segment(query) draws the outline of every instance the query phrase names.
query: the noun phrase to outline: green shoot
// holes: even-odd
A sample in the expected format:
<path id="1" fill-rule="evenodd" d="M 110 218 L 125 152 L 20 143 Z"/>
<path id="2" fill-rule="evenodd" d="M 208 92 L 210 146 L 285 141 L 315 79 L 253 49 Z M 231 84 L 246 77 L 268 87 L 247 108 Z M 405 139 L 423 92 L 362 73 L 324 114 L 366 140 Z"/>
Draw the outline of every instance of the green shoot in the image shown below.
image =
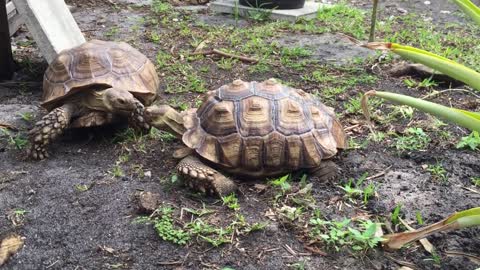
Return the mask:
<path id="1" fill-rule="evenodd" d="M 456 146 L 456 148 L 468 148 L 472 150 L 475 150 L 480 149 L 480 133 L 477 131 L 473 131 L 470 135 L 466 137 L 462 137 L 460 141 Z"/>

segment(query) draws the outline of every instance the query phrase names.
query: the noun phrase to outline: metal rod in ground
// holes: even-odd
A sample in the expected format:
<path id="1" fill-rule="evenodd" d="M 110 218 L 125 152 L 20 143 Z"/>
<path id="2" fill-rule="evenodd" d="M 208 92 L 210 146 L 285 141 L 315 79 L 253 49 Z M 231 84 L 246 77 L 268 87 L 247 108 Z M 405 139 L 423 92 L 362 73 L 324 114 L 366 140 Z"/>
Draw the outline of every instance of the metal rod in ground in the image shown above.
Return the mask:
<path id="1" fill-rule="evenodd" d="M 369 38 L 369 42 L 373 42 L 375 39 L 375 30 L 377 15 L 378 0 L 373 0 L 373 4 L 371 22 L 370 33 Z"/>
<path id="2" fill-rule="evenodd" d="M 4 80 L 11 79 L 14 71 L 14 65 L 11 47 L 11 44 L 9 30 L 8 16 L 6 8 L 6 0 L 0 0 L 0 80 Z"/>

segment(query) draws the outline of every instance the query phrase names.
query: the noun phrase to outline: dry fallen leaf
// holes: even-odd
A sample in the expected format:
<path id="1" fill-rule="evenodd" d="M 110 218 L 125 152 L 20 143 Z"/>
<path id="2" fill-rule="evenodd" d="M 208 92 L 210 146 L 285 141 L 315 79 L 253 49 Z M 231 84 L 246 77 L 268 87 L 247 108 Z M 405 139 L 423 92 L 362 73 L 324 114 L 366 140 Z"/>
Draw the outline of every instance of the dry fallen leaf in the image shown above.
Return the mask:
<path id="1" fill-rule="evenodd" d="M 22 247 L 24 243 L 23 239 L 19 236 L 15 234 L 13 234 L 3 239 L 0 245 L 0 266 L 1 266 L 7 261 L 9 257 L 16 253 Z"/>

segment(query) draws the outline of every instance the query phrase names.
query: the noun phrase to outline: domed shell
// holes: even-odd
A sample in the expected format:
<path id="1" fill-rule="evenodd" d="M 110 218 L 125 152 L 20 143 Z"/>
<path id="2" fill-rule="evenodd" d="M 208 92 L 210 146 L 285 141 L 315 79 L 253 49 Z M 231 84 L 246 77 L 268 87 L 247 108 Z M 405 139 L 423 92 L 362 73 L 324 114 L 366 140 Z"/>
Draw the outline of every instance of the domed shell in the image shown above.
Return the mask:
<path id="1" fill-rule="evenodd" d="M 153 64 L 148 58 L 137 50 L 126 43 L 122 42 L 113 42 L 96 40 L 92 40 L 72 49 L 62 51 L 50 65 L 46 71 L 44 76 L 43 87 L 43 102 L 42 106 L 49 110 L 59 106 L 71 95 L 80 91 L 87 91 L 92 90 L 92 85 L 99 85 L 105 88 L 116 87 L 125 89 L 129 91 L 138 99 L 146 105 L 151 104 L 155 98 L 159 85 L 159 79 Z"/>
<path id="2" fill-rule="evenodd" d="M 185 114 L 184 119 L 187 130 L 183 136 L 183 142 L 189 147 L 195 149 L 198 154 L 208 160 L 226 167 L 248 169 L 254 171 L 268 170 L 272 171 L 285 169 L 294 170 L 304 168 L 312 168 L 318 166 L 322 159 L 330 158 L 336 154 L 338 149 L 345 149 L 345 134 L 341 125 L 336 118 L 332 109 L 324 105 L 315 97 L 301 90 L 291 88 L 280 84 L 271 79 L 263 82 L 245 82 L 238 80 L 208 93 L 202 105 L 196 110 L 192 109 Z"/>

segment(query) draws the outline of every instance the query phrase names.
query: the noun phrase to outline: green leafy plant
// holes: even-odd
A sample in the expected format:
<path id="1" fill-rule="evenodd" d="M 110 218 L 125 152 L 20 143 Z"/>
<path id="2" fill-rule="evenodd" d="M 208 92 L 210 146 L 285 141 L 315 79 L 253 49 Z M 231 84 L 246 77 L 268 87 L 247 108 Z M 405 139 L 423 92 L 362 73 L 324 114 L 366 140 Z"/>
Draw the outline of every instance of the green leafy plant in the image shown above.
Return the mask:
<path id="1" fill-rule="evenodd" d="M 411 127 L 407 129 L 406 128 L 404 136 L 400 136 L 395 139 L 395 146 L 397 150 L 402 151 L 412 151 L 416 150 L 425 149 L 430 141 L 430 137 L 420 128 Z"/>
<path id="2" fill-rule="evenodd" d="M 449 59 L 424 50 L 395 43 L 383 42 L 371 42 L 363 46 L 373 49 L 387 50 L 397 54 L 409 60 L 423 64 L 433 69 L 449 76 L 457 80 L 461 81 L 479 91 L 480 91 L 480 74 L 474 70 Z M 369 119 L 369 114 L 366 103 L 369 96 L 377 96 L 394 102 L 411 106 L 469 129 L 473 131 L 480 131 L 480 113 L 451 108 L 438 104 L 407 96 L 385 92 L 368 91 L 364 96 L 362 100 L 362 106 L 365 116 Z M 454 2 L 480 25 L 480 9 L 468 0 L 455 0 Z"/>
<path id="3" fill-rule="evenodd" d="M 367 186 L 363 185 L 363 184 L 366 179 L 368 175 L 368 173 L 364 173 L 355 183 L 353 178 L 350 178 L 348 182 L 343 186 L 340 186 L 341 189 L 345 191 L 347 197 L 351 200 L 355 199 L 356 198 L 361 198 L 363 203 L 367 204 L 369 199 L 375 194 L 375 189 L 376 191 L 375 185 L 371 181 Z"/>
<path id="4" fill-rule="evenodd" d="M 8 130 L 5 128 L 0 128 L 0 136 L 2 135 L 6 136 L 8 141 L 9 145 L 15 146 L 16 148 L 20 150 L 25 148 L 28 144 L 28 139 L 20 134 L 12 135 L 12 133 Z"/>
<path id="5" fill-rule="evenodd" d="M 375 247 L 383 238 L 376 236 L 377 226 L 381 225 L 368 220 L 361 220 L 357 221 L 358 225 L 356 227 L 350 219 L 344 219 L 341 221 L 328 221 L 324 220 L 319 217 L 314 217 L 309 220 L 309 225 L 313 227 L 310 234 L 315 239 L 319 239 L 326 243 L 328 246 L 332 247 L 336 250 L 339 251 L 341 247 L 347 246 L 357 251 L 370 249 Z"/>
<path id="6" fill-rule="evenodd" d="M 238 198 L 235 196 L 237 195 L 233 193 L 229 195 L 228 196 L 222 197 L 223 205 L 226 205 L 228 208 L 233 210 L 236 211 L 240 209 L 240 205 L 238 203 Z"/>
<path id="7" fill-rule="evenodd" d="M 431 175 L 434 180 L 439 180 L 443 182 L 447 182 L 448 180 L 447 172 L 440 162 L 436 164 L 429 164 L 426 169 Z"/>
<path id="8" fill-rule="evenodd" d="M 189 233 L 182 229 L 175 228 L 172 216 L 173 208 L 167 207 L 163 207 L 159 209 L 160 217 L 154 220 L 154 227 L 157 233 L 163 240 L 171 242 L 177 244 L 181 245 L 185 245 L 190 239 Z"/>
<path id="9" fill-rule="evenodd" d="M 478 186 L 476 187 L 480 187 L 480 177 L 472 177 L 471 180 L 473 185 Z"/>
<path id="10" fill-rule="evenodd" d="M 391 219 L 392 224 L 396 224 L 395 225 L 400 223 L 400 213 L 402 205 L 401 204 L 397 204 L 391 214 L 390 221 Z"/>
<path id="11" fill-rule="evenodd" d="M 475 150 L 480 149 L 480 133 L 477 131 L 473 131 L 470 135 L 466 137 L 462 137 L 460 141 L 456 146 L 456 148 L 468 148 L 472 150 Z"/>

